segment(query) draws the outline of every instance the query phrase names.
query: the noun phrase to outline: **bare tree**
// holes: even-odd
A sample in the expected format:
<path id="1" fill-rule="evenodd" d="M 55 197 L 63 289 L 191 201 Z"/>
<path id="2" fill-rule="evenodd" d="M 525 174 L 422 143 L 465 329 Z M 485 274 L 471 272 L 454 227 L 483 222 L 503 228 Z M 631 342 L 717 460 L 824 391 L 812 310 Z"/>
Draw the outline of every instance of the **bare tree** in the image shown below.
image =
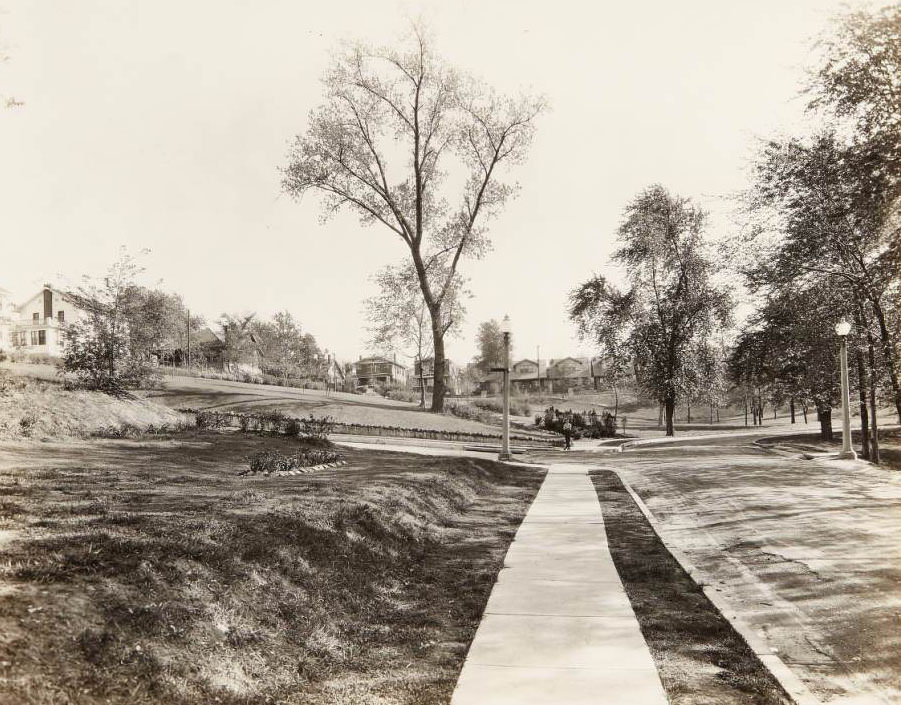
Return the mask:
<path id="1" fill-rule="evenodd" d="M 544 108 L 543 100 L 530 96 L 504 97 L 448 66 L 433 53 L 423 31 L 414 28 L 411 51 L 353 45 L 338 57 L 325 78 L 326 102 L 312 113 L 307 132 L 297 138 L 283 173 L 283 190 L 298 198 L 312 190 L 322 193 L 325 218 L 346 207 L 360 216 L 363 225 L 378 224 L 400 238 L 407 247 L 430 322 L 436 371 L 445 366 L 445 337 L 450 325 L 444 313 L 451 292 L 457 284 L 461 259 L 481 257 L 490 246 L 486 224 L 515 192 L 515 185 L 501 180 L 502 168 L 523 161 L 533 136 L 535 119 Z M 431 409 L 442 411 L 446 389 L 442 375 L 436 375 Z M 463 175 L 462 192 L 454 204 L 448 199 L 447 175 Z"/>

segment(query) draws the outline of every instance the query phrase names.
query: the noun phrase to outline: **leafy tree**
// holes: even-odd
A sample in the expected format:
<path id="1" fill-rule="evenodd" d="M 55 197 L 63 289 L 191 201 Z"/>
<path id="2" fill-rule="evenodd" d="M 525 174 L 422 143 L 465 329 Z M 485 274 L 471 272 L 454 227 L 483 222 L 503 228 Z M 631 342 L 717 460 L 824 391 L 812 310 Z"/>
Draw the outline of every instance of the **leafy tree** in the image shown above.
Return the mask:
<path id="1" fill-rule="evenodd" d="M 896 314 L 892 301 L 898 286 L 898 272 L 892 266 L 890 242 L 899 234 L 897 228 L 891 227 L 901 184 L 897 176 L 883 169 L 881 158 L 864 144 L 845 144 L 832 132 L 825 132 L 809 140 L 793 139 L 768 143 L 757 165 L 755 186 L 751 196 L 751 204 L 759 220 L 782 234 L 775 248 L 748 272 L 753 289 L 789 290 L 809 287 L 825 277 L 833 286 L 822 293 L 837 307 L 850 298 L 867 321 L 871 318 L 878 332 L 884 368 L 891 385 L 896 412 L 901 420 L 901 384 L 899 380 L 897 341 L 892 319 Z"/>
<path id="2" fill-rule="evenodd" d="M 299 324 L 288 311 L 277 312 L 270 321 L 262 321 L 254 320 L 250 325 L 252 340 L 262 359 L 263 369 L 282 378 L 285 385 L 292 374 L 314 372 L 313 368 L 318 365 L 319 349 L 312 335 L 303 333 Z"/>
<path id="3" fill-rule="evenodd" d="M 635 365 L 636 381 L 643 390 L 664 405 L 667 435 L 674 435 L 673 417 L 692 347 L 729 321 L 732 302 L 727 291 L 714 285 L 711 280 L 713 265 L 705 249 L 703 234 L 705 214 L 688 200 L 671 194 L 660 185 L 654 185 L 639 194 L 627 207 L 619 232 L 620 247 L 613 259 L 624 266 L 631 288 L 622 293 L 596 277 L 579 287 L 571 298 L 570 314 L 586 318 L 582 326 L 587 329 L 603 324 L 605 315 L 617 322 Z"/>
<path id="4" fill-rule="evenodd" d="M 84 315 L 66 325 L 66 344 L 62 361 L 62 369 L 75 375 L 80 384 L 88 388 L 117 392 L 127 388 L 141 386 L 152 380 L 153 372 L 146 358 L 135 354 L 130 342 L 128 313 L 131 292 L 136 288 L 135 279 L 143 270 L 124 249 L 102 279 L 84 277 L 82 285 L 69 294 Z"/>
<path id="5" fill-rule="evenodd" d="M 628 335 L 630 329 L 633 300 L 631 293 L 623 293 L 601 275 L 597 275 L 570 293 L 569 317 L 577 324 L 580 336 L 591 340 L 598 346 L 603 358 L 602 377 L 614 394 L 614 421 L 618 414 L 619 387 L 621 382 L 628 377 L 630 367 L 633 363 Z"/>
<path id="6" fill-rule="evenodd" d="M 421 294 L 415 269 L 409 262 L 385 267 L 374 277 L 380 292 L 365 301 L 365 311 L 369 324 L 369 345 L 386 353 L 402 345 L 418 365 L 420 386 L 420 406 L 425 407 L 425 385 L 422 361 L 432 356 L 433 340 L 429 313 Z M 460 300 L 465 293 L 457 282 L 449 294 L 442 312 L 442 327 L 450 334 L 457 333 L 466 311 Z"/>
<path id="7" fill-rule="evenodd" d="M 225 369 L 231 372 L 239 371 L 241 365 L 247 364 L 249 360 L 254 360 L 257 353 L 257 345 L 253 331 L 253 325 L 256 317 L 256 313 L 246 313 L 242 314 L 223 314 L 218 322 L 222 332 L 222 338 L 224 346 L 223 355 L 223 362 Z"/>
<path id="8" fill-rule="evenodd" d="M 828 295 L 829 284 L 821 282 L 799 291 L 780 291 L 770 296 L 761 310 L 751 320 L 740 336 L 730 358 L 730 369 L 736 381 L 762 386 L 782 383 L 792 396 L 809 401 L 816 408 L 821 427 L 821 437 L 825 440 L 832 440 L 831 412 L 833 407 L 840 403 L 840 378 L 837 364 L 838 342 L 832 328 L 844 313 L 831 304 Z"/>
<path id="9" fill-rule="evenodd" d="M 523 161 L 532 139 L 535 119 L 543 109 L 543 101 L 530 97 L 503 97 L 440 61 L 422 32 L 415 31 L 411 50 L 378 49 L 357 45 L 339 56 L 325 78 L 326 102 L 311 114 L 308 132 L 298 137 L 283 173 L 283 189 L 299 199 L 310 190 L 321 193 L 326 216 L 345 208 L 359 215 L 364 225 L 377 224 L 404 242 L 430 319 L 435 368 L 442 369 L 445 364 L 445 338 L 450 326 L 446 313 L 463 258 L 480 258 L 490 246 L 486 222 L 499 213 L 516 188 L 500 179 L 505 167 Z M 463 188 L 456 204 L 449 202 L 446 176 L 461 173 Z M 442 375 L 436 377 L 431 409 L 442 411 L 446 389 Z"/>
<path id="10" fill-rule="evenodd" d="M 877 138 L 885 149 L 897 152 L 901 150 L 901 85 L 901 6 L 896 3 L 875 11 L 864 9 L 847 12 L 839 16 L 836 29 L 825 36 L 821 42 L 823 61 L 813 74 L 807 90 L 810 96 L 810 110 L 830 113 L 852 125 L 858 136 L 866 140 Z"/>
<path id="11" fill-rule="evenodd" d="M 497 320 L 493 319 L 481 323 L 476 334 L 477 354 L 473 362 L 483 377 L 492 375 L 491 368 L 503 366 L 505 359 L 505 352 L 504 337 L 500 324 Z M 512 336 L 509 345 L 512 360 L 513 351 Z"/>
<path id="12" fill-rule="evenodd" d="M 191 316 L 180 295 L 140 286 L 130 286 L 125 295 L 125 315 L 127 322 L 130 353 L 135 357 L 149 362 L 154 355 L 186 348 L 188 333 L 197 331 L 205 323 L 202 316 Z"/>

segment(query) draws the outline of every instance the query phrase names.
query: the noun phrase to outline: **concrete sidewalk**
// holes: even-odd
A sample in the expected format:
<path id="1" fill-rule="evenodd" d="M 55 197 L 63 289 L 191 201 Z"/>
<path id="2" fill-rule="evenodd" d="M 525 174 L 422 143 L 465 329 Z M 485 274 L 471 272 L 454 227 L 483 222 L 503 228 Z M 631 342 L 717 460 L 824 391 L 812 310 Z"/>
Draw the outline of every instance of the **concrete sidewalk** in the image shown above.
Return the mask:
<path id="1" fill-rule="evenodd" d="M 653 661 L 609 553 L 600 506 L 586 466 L 558 464 L 552 465 L 544 482 L 511 545 L 463 667 L 451 705 L 508 705 L 568 704 L 664 705 L 667 701 Z"/>

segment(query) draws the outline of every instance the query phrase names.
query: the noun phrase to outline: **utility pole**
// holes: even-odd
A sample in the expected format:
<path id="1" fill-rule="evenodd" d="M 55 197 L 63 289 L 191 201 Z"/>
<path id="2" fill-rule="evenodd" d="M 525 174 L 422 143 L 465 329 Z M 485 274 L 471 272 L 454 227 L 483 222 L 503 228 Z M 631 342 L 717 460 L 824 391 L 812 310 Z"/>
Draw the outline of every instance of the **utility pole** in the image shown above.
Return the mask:
<path id="1" fill-rule="evenodd" d="M 190 316 L 190 309 L 187 309 L 187 344 L 186 348 L 187 352 L 187 357 L 186 366 L 190 368 L 190 335 L 191 331 Z"/>

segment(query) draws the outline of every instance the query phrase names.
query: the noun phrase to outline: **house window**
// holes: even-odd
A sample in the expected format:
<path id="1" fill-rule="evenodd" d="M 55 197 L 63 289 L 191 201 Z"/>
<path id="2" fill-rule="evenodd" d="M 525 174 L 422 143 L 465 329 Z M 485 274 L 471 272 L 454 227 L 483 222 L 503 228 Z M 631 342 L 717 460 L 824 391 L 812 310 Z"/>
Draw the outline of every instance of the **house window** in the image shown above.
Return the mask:
<path id="1" fill-rule="evenodd" d="M 33 313 L 33 322 L 39 322 L 40 320 L 40 315 L 38 312 L 34 312 L 36 313 Z"/>
<path id="2" fill-rule="evenodd" d="M 58 322 L 60 323 L 64 323 L 65 321 L 65 314 L 64 310 L 59 310 L 57 316 Z"/>

